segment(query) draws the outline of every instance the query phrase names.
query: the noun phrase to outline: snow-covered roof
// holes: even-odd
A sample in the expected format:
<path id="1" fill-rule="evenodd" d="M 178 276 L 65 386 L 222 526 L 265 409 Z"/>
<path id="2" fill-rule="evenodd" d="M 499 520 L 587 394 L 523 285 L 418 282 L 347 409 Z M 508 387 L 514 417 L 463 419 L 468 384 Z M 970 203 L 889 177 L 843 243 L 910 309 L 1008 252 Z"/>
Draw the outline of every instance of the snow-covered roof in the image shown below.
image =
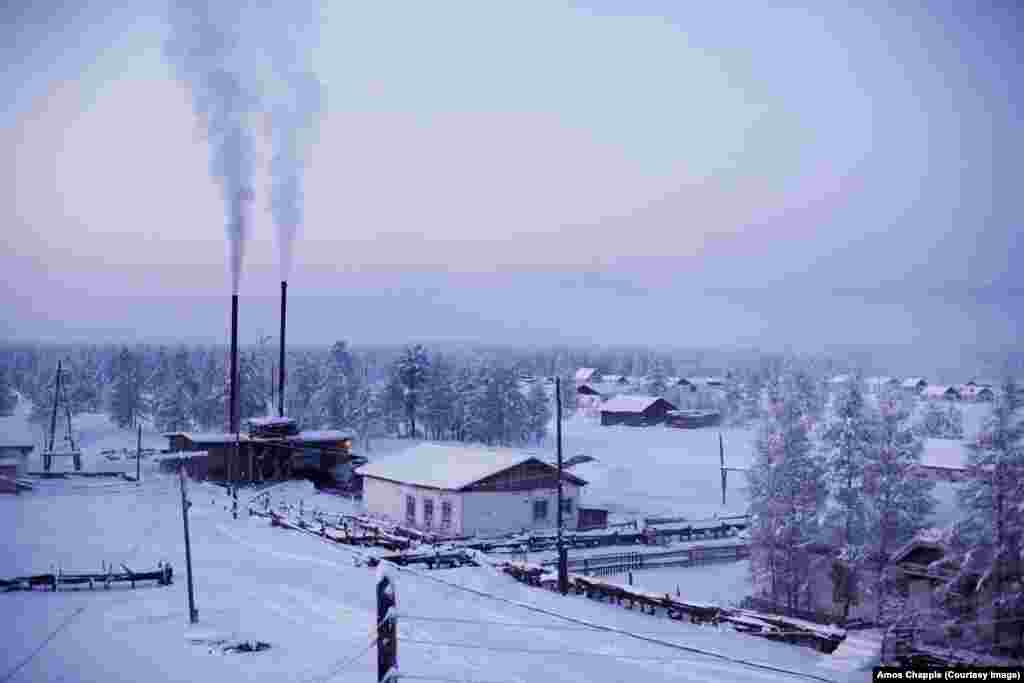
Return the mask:
<path id="1" fill-rule="evenodd" d="M 840 384 L 847 383 L 851 382 L 852 376 L 848 374 L 842 374 L 832 377 L 829 381 L 830 383 L 835 384 Z"/>
<path id="2" fill-rule="evenodd" d="M 725 378 L 714 376 L 697 376 L 693 377 L 683 378 L 692 385 L 703 386 L 712 386 L 725 384 Z"/>
<path id="3" fill-rule="evenodd" d="M 265 417 L 256 417 L 247 419 L 247 423 L 253 426 L 259 427 L 280 426 L 295 424 L 296 420 L 292 418 L 273 416 L 267 416 Z"/>
<path id="4" fill-rule="evenodd" d="M 236 440 L 236 434 L 232 433 L 202 433 L 182 432 L 173 434 L 174 435 L 180 434 L 193 443 L 204 443 L 219 444 L 234 443 Z M 250 440 L 247 434 L 241 433 L 237 435 L 237 440 L 241 442 L 246 442 Z"/>
<path id="5" fill-rule="evenodd" d="M 869 386 L 876 387 L 883 386 L 889 384 L 898 383 L 898 380 L 889 376 L 874 376 L 865 378 L 864 383 Z"/>
<path id="6" fill-rule="evenodd" d="M 921 464 L 926 467 L 949 469 L 964 469 L 967 464 L 968 449 L 961 440 L 928 438 L 924 440 Z"/>
<path id="7" fill-rule="evenodd" d="M 288 440 L 293 441 L 315 442 L 322 441 L 338 441 L 352 438 L 351 433 L 341 430 L 310 430 L 306 431 L 302 431 L 298 434 L 287 437 Z"/>
<path id="8" fill-rule="evenodd" d="M 622 395 L 611 398 L 600 405 L 601 412 L 642 412 L 661 399 L 659 397 L 639 395 Z"/>
<path id="9" fill-rule="evenodd" d="M 904 380 L 901 385 L 902 387 L 910 389 L 911 388 L 915 388 L 922 383 L 927 384 L 927 382 L 924 378 L 920 377 L 909 377 Z"/>
<path id="10" fill-rule="evenodd" d="M 543 462 L 536 453 L 510 448 L 492 448 L 456 445 L 421 444 L 398 454 L 361 466 L 356 472 L 362 476 L 388 480 L 425 487 L 454 491 L 462 489 L 481 480 L 531 460 Z"/>
<path id="11" fill-rule="evenodd" d="M 945 385 L 927 385 L 922 392 L 922 396 L 929 398 L 939 398 L 944 397 L 947 393 L 951 392 L 958 395 L 959 393 L 956 388 Z"/>

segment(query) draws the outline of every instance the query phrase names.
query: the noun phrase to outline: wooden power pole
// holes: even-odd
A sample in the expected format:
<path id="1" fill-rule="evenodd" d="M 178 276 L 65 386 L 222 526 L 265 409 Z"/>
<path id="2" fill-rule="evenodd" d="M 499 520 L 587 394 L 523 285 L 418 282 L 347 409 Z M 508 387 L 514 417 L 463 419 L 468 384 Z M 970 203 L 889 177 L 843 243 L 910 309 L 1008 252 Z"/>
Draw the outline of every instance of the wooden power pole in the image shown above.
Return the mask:
<path id="1" fill-rule="evenodd" d="M 192 625 L 198 623 L 198 612 L 195 606 L 191 558 L 188 513 L 191 504 L 186 495 L 186 486 L 184 469 L 180 469 L 179 473 L 182 501 L 182 508 L 185 544 L 186 556 L 186 566 L 188 590 L 189 620 Z"/>
<path id="2" fill-rule="evenodd" d="M 142 429 L 142 425 L 138 424 L 137 441 L 137 450 L 136 457 L 137 463 L 136 482 L 138 486 L 141 481 L 141 449 Z"/>
<path id="3" fill-rule="evenodd" d="M 397 676 L 397 636 L 396 599 L 394 583 L 386 572 L 381 572 L 376 591 L 377 601 L 377 627 L 378 683 L 388 680 Z"/>
<path id="4" fill-rule="evenodd" d="M 557 541 L 558 563 L 558 583 L 559 591 L 562 595 L 566 595 L 568 590 L 567 554 L 563 540 L 563 460 L 562 437 L 562 402 L 560 377 L 556 377 L 555 389 L 556 397 L 556 440 L 557 462 Z"/>
<path id="5" fill-rule="evenodd" d="M 724 462 L 724 444 L 722 435 L 720 431 L 719 436 L 720 456 L 721 478 L 722 507 L 724 507 L 726 503 L 727 475 Z"/>

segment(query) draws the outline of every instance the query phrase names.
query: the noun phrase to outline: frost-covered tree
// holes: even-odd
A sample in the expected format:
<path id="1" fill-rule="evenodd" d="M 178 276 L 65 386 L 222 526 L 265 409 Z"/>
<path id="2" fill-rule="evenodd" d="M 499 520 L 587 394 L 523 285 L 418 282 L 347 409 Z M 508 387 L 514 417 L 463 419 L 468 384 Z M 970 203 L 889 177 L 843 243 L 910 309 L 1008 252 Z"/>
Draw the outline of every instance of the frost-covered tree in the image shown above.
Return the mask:
<path id="1" fill-rule="evenodd" d="M 391 434 L 399 434 L 399 425 L 405 415 L 405 400 L 404 391 L 397 364 L 393 364 L 390 369 L 385 386 L 377 397 L 378 409 L 384 421 L 387 432 Z"/>
<path id="2" fill-rule="evenodd" d="M 9 370 L 5 365 L 0 368 L 0 416 L 6 416 L 12 414 L 17 404 L 17 397 L 12 388 L 9 379 Z"/>
<path id="3" fill-rule="evenodd" d="M 515 375 L 510 369 L 498 366 L 484 366 L 480 371 L 466 408 L 466 432 L 467 440 L 483 442 L 489 445 L 510 445 L 523 443 L 527 438 L 527 398 L 520 392 Z"/>
<path id="4" fill-rule="evenodd" d="M 956 406 L 946 402 L 926 401 L 916 428 L 921 437 L 949 439 L 962 439 L 964 435 L 962 411 Z"/>
<path id="5" fill-rule="evenodd" d="M 298 422 L 301 427 L 312 428 L 319 426 L 319 419 L 316 414 L 314 399 L 324 382 L 320 364 L 306 354 L 302 354 L 295 362 L 286 387 L 286 398 L 287 414 Z"/>
<path id="6" fill-rule="evenodd" d="M 811 555 L 807 549 L 808 544 L 817 538 L 820 530 L 818 520 L 827 495 L 826 468 L 820 456 L 816 454 L 810 438 L 808 418 L 800 410 L 790 394 L 775 386 L 769 414 L 757 438 L 754 463 L 748 473 L 751 522 L 751 566 L 755 584 L 770 595 L 772 600 L 794 608 L 798 607 L 802 596 L 808 602 Z"/>
<path id="7" fill-rule="evenodd" d="M 651 396 L 662 397 L 667 393 L 668 387 L 668 376 L 662 361 L 658 358 L 654 363 L 647 378 L 646 390 Z"/>
<path id="8" fill-rule="evenodd" d="M 527 441 L 533 443 L 542 443 L 547 434 L 548 424 L 552 417 L 551 400 L 541 382 L 534 382 L 526 395 L 526 425 Z"/>
<path id="9" fill-rule="evenodd" d="M 837 564 L 833 576 L 837 583 L 834 594 L 842 601 L 844 621 L 848 616 L 850 607 L 857 599 L 850 578 L 859 572 L 863 563 L 867 541 L 868 500 L 863 494 L 866 467 L 876 444 L 876 425 L 866 407 L 858 381 L 847 384 L 836 397 L 833 415 L 824 429 L 821 441 L 827 468 L 831 505 L 824 519 L 830 544 L 838 553 Z"/>
<path id="10" fill-rule="evenodd" d="M 560 377 L 562 420 L 563 422 L 569 419 L 575 412 L 577 408 L 577 398 L 576 387 L 573 378 L 566 376 Z"/>
<path id="11" fill-rule="evenodd" d="M 137 355 L 126 347 L 122 347 L 118 355 L 109 407 L 109 413 L 112 421 L 118 426 L 124 428 L 134 427 L 142 412 L 141 381 L 139 375 L 141 368 Z"/>
<path id="12" fill-rule="evenodd" d="M 408 422 L 410 438 L 415 438 L 417 433 L 416 424 L 417 414 L 421 408 L 421 399 L 425 386 L 427 372 L 429 368 L 429 358 L 426 350 L 420 343 L 412 346 L 408 346 L 397 362 L 398 375 L 403 389 L 405 416 Z"/>
<path id="13" fill-rule="evenodd" d="M 238 372 L 239 376 L 237 393 L 239 424 L 239 429 L 248 418 L 264 416 L 268 413 L 266 399 L 269 394 L 267 390 L 268 377 L 263 368 L 262 357 L 255 351 L 239 353 Z"/>
<path id="14" fill-rule="evenodd" d="M 201 371 L 197 380 L 197 391 L 192 404 L 191 415 L 200 428 L 205 430 L 224 429 L 226 422 L 226 397 L 227 393 L 225 368 L 218 361 L 216 353 L 208 353 Z"/>
<path id="15" fill-rule="evenodd" d="M 894 585 L 888 578 L 887 571 L 892 554 L 922 528 L 934 510 L 935 502 L 932 493 L 934 483 L 918 474 L 923 448 L 920 437 L 915 434 L 910 425 L 910 414 L 897 397 L 880 399 L 877 410 L 877 444 L 868 451 L 864 477 L 863 496 L 869 503 L 867 510 L 865 554 L 866 562 L 874 572 L 874 583 L 866 587 L 875 599 L 877 622 L 885 617 L 883 610 L 893 592 Z"/>
<path id="16" fill-rule="evenodd" d="M 157 429 L 168 432 L 177 431 L 186 431 L 192 428 L 194 411 L 199 384 L 195 377 L 189 352 L 182 346 L 174 354 L 170 361 L 170 375 L 163 387 L 159 388 L 153 400 L 154 420 Z"/>
<path id="17" fill-rule="evenodd" d="M 958 550 L 963 556 L 962 566 L 972 565 L 969 559 L 974 559 L 974 569 L 980 576 L 978 591 L 988 588 L 992 593 L 995 620 L 1008 623 L 1015 619 L 1018 640 L 1024 640 L 1024 608 L 1024 593 L 1021 586 L 1024 557 L 1024 432 L 1021 397 L 1015 383 L 1007 379 L 989 417 L 969 449 L 967 482 L 958 493 L 961 516 L 956 535 Z"/>
<path id="18" fill-rule="evenodd" d="M 450 363 L 438 353 L 431 362 L 426 375 L 426 384 L 423 397 L 424 409 L 423 421 L 426 434 L 428 438 L 439 440 L 450 438 L 454 419 L 455 390 L 453 384 L 454 370 Z"/>
<path id="19" fill-rule="evenodd" d="M 353 428 L 361 392 L 361 375 L 354 370 L 354 362 L 345 342 L 341 341 L 334 344 L 330 351 L 324 379 L 313 400 L 320 423 L 335 429 Z"/>

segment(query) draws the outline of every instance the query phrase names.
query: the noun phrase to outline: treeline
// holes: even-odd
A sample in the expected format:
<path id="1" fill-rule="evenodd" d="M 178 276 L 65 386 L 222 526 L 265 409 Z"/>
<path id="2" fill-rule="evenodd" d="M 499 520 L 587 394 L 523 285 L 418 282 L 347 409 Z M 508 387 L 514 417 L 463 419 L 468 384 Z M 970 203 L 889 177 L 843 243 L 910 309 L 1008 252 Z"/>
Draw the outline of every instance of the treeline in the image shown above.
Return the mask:
<path id="1" fill-rule="evenodd" d="M 552 398 L 543 380 L 525 386 L 520 380 L 526 370 L 498 354 L 456 350 L 444 353 L 417 344 L 400 349 L 376 348 L 353 350 L 343 340 L 327 348 L 300 348 L 289 352 L 284 411 L 307 429 L 346 428 L 364 439 L 384 435 L 478 442 L 495 445 L 524 445 L 543 441 L 552 412 Z M 143 421 L 162 431 L 222 431 L 227 428 L 228 356 L 223 347 L 153 346 L 37 346 L 5 347 L 0 352 L 0 409 L 13 410 L 16 390 L 32 403 L 32 421 L 46 423 L 53 400 L 57 362 L 62 362 L 62 394 L 73 414 L 104 412 L 120 427 L 131 428 Z M 266 341 L 242 349 L 239 355 L 239 414 L 241 419 L 277 413 L 277 349 Z M 567 381 L 566 400 L 573 398 L 571 381 Z"/>

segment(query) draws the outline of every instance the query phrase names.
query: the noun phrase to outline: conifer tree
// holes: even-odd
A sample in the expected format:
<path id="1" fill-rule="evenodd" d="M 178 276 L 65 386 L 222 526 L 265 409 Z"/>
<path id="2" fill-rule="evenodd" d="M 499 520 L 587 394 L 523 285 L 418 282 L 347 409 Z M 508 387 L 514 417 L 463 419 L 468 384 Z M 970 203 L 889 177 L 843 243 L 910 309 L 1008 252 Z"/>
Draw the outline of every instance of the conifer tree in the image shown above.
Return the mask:
<path id="1" fill-rule="evenodd" d="M 842 389 L 837 397 L 833 415 L 822 436 L 830 492 L 833 503 L 825 519 L 830 545 L 838 551 L 837 562 L 834 566 L 833 576 L 836 584 L 834 594 L 842 601 L 844 621 L 848 616 L 850 607 L 857 597 L 851 582 L 862 568 L 867 540 L 868 501 L 863 495 L 865 469 L 875 446 L 877 426 L 868 414 L 860 388 L 860 382 L 855 380 Z M 802 397 L 802 408 L 810 410 L 806 398 Z"/>
<path id="2" fill-rule="evenodd" d="M 934 510 L 935 500 L 932 494 L 934 483 L 918 474 L 923 448 L 921 440 L 913 431 L 910 424 L 910 412 L 904 408 L 898 397 L 890 396 L 879 400 L 877 416 L 878 432 L 876 447 L 867 450 L 868 460 L 865 469 L 863 495 L 869 503 L 868 509 L 865 558 L 875 575 L 874 585 L 868 587 L 876 603 L 876 621 L 882 621 L 885 616 L 884 609 L 895 588 L 887 573 L 892 554 L 922 528 Z"/>
<path id="3" fill-rule="evenodd" d="M 772 398 L 769 414 L 757 439 L 754 463 L 748 473 L 751 521 L 751 566 L 755 583 L 769 594 L 773 601 L 794 608 L 798 607 L 801 596 L 808 602 L 810 585 L 808 581 L 811 557 L 806 545 L 817 538 L 820 532 L 818 519 L 827 495 L 826 468 L 820 457 L 814 451 L 808 429 L 809 421 L 793 398 L 791 389 L 774 384 L 770 391 Z"/>

